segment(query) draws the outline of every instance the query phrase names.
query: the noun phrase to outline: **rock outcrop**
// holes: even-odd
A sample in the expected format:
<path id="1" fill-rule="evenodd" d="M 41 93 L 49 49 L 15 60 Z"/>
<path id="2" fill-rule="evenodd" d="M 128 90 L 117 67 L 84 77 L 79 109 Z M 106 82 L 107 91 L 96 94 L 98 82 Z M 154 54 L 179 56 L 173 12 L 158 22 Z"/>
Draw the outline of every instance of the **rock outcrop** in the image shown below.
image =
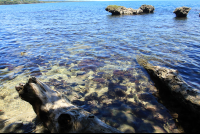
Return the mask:
<path id="1" fill-rule="evenodd" d="M 144 12 L 142 13 L 153 13 L 155 9 L 154 6 L 150 5 L 143 5 L 138 9 L 140 9 Z"/>
<path id="2" fill-rule="evenodd" d="M 105 10 L 111 13 L 113 14 L 111 15 L 138 15 L 144 13 L 153 13 L 153 12 L 155 8 L 151 5 L 143 5 L 138 9 L 127 8 L 123 6 L 112 5 L 108 5 L 110 6 L 107 6 Z"/>
<path id="3" fill-rule="evenodd" d="M 176 17 L 186 17 L 189 12 L 191 9 L 192 8 L 187 7 L 183 7 L 185 6 L 177 8 L 172 12 L 176 14 Z"/>
<path id="4" fill-rule="evenodd" d="M 141 58 L 138 58 L 137 60 L 139 64 L 145 68 L 150 75 L 150 76 L 154 78 L 161 84 L 163 88 L 159 90 L 169 90 L 165 92 L 170 92 L 173 98 L 186 109 L 188 110 L 194 115 L 198 118 L 200 117 L 200 92 L 196 89 L 194 89 L 185 82 L 180 75 L 179 75 L 177 70 L 165 68 L 166 67 L 154 66 L 152 65 L 145 60 Z"/>

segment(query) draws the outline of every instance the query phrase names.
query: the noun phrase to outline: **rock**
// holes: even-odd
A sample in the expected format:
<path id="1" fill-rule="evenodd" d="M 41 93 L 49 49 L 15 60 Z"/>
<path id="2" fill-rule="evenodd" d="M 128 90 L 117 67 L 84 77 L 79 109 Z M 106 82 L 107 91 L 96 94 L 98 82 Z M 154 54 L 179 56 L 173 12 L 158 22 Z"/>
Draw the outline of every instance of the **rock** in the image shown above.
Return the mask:
<path id="1" fill-rule="evenodd" d="M 84 71 L 78 71 L 76 72 L 77 76 L 78 76 L 86 74 L 86 72 Z"/>
<path id="2" fill-rule="evenodd" d="M 180 104 L 183 106 L 184 110 L 189 110 L 191 114 L 197 117 L 197 118 L 200 117 L 200 92 L 196 89 L 194 89 L 184 81 L 182 77 L 179 75 L 177 70 L 165 68 L 166 67 L 154 66 L 152 65 L 145 60 L 141 58 L 137 58 L 138 63 L 145 68 L 150 75 L 154 80 L 156 82 L 162 85 L 161 90 L 166 93 L 170 93 L 171 96 L 168 96 L 174 98 L 178 104 Z"/>
<path id="3" fill-rule="evenodd" d="M 138 15 L 144 13 L 153 13 L 154 9 L 155 9 L 154 6 L 150 5 L 143 5 L 138 9 L 127 8 L 123 6 L 112 5 L 108 5 L 110 6 L 107 6 L 105 10 L 112 13 L 112 15 L 129 15 L 133 14 L 134 15 Z"/>
<path id="4" fill-rule="evenodd" d="M 23 122 L 21 121 L 17 121 L 19 122 L 15 122 L 9 125 L 4 127 L 1 131 L 1 133 L 9 133 L 20 132 L 20 128 L 23 126 Z"/>
<path id="5" fill-rule="evenodd" d="M 25 52 L 21 52 L 21 56 L 25 55 L 27 53 Z"/>
<path id="6" fill-rule="evenodd" d="M 119 128 L 120 131 L 127 133 L 135 133 L 135 129 L 131 126 L 130 125 L 122 124 Z"/>
<path id="7" fill-rule="evenodd" d="M 140 7 L 140 8 L 143 12 L 144 13 L 153 13 L 155 8 L 153 8 L 155 7 L 151 5 L 147 5 L 145 4 Z"/>
<path id="8" fill-rule="evenodd" d="M 137 9 L 127 8 L 123 6 L 112 5 L 108 5 L 110 6 L 107 6 L 105 10 L 112 13 L 112 15 L 124 15 L 122 14 L 127 15 L 136 14 L 134 15 L 141 14 L 143 11 L 141 9 Z"/>
<path id="9" fill-rule="evenodd" d="M 172 12 L 176 14 L 176 17 L 186 17 L 189 12 L 191 9 L 192 8 L 187 7 L 183 7 L 185 6 L 177 8 Z"/>

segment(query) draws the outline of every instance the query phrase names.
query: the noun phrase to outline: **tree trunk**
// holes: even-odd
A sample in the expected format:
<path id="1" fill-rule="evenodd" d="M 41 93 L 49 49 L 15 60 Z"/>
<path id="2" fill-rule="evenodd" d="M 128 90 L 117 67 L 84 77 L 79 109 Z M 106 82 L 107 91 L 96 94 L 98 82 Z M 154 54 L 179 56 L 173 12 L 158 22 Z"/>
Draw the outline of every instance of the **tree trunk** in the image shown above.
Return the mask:
<path id="1" fill-rule="evenodd" d="M 87 133 L 120 133 L 120 131 L 102 122 L 102 121 L 92 114 L 76 106 L 75 106 L 65 99 L 62 98 L 60 93 L 56 91 L 53 90 L 45 84 L 33 76 L 32 78 L 30 78 L 26 84 L 18 84 L 20 85 L 15 87 L 21 98 L 22 99 L 28 102 L 32 105 L 34 110 L 37 115 L 48 129 L 53 133 L 64 132 L 74 133 L 78 133 L 82 132 Z"/>

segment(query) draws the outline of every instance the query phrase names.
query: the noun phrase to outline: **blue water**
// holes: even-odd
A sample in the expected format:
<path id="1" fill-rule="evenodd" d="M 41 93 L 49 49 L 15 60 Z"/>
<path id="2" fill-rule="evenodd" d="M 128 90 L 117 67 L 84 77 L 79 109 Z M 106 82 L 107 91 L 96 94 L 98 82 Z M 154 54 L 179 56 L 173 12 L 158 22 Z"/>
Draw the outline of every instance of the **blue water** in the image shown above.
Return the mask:
<path id="1" fill-rule="evenodd" d="M 37 60 L 37 58 L 43 57 L 43 62 L 48 62 L 52 61 L 51 64 L 62 62 L 62 57 L 67 57 L 73 62 L 77 62 L 84 58 L 93 58 L 97 59 L 102 58 L 111 64 L 115 64 L 116 60 L 130 61 L 132 65 L 136 63 L 136 55 L 144 55 L 155 65 L 159 65 L 179 70 L 181 76 L 194 87 L 199 89 L 200 77 L 200 68 L 199 64 L 200 54 L 199 46 L 200 38 L 199 39 L 200 33 L 199 27 L 200 21 L 199 15 L 200 11 L 200 2 L 196 1 L 191 2 L 189 1 L 167 1 L 133 1 L 119 2 L 77 2 L 57 3 L 35 4 L 7 5 L 0 5 L 0 68 L 2 69 L 10 65 L 15 67 L 21 65 L 27 65 L 27 67 L 23 70 L 30 69 L 29 63 Z M 140 15 L 136 16 L 132 15 L 114 16 L 104 10 L 110 4 L 114 4 L 137 9 L 143 4 L 149 4 L 155 6 L 155 12 L 151 14 Z M 183 6 L 192 7 L 186 19 L 179 19 L 175 18 L 174 9 Z M 76 45 L 74 48 L 74 44 L 81 44 L 88 47 L 82 48 Z M 20 52 L 27 52 L 29 56 L 21 56 Z M 4 78 L 4 74 L 0 74 L 0 79 Z M 69 47 L 74 49 L 69 51 Z"/>

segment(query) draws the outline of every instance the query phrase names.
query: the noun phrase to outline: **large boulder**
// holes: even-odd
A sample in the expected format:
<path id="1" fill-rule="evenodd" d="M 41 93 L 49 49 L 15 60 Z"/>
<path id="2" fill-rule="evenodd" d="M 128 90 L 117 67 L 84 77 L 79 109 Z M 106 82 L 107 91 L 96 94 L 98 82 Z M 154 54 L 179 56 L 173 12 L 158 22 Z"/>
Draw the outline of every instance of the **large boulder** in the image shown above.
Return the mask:
<path id="1" fill-rule="evenodd" d="M 185 6 L 177 8 L 172 12 L 176 14 L 176 17 L 186 17 L 189 12 L 191 9 L 192 8 L 187 7 L 183 7 Z"/>
<path id="2" fill-rule="evenodd" d="M 110 6 L 107 6 L 105 10 L 111 13 L 113 14 L 111 15 L 123 15 L 123 14 L 128 15 L 131 14 L 129 15 L 134 14 L 141 14 L 143 11 L 141 9 L 137 9 L 127 8 L 123 6 L 112 5 L 108 5 Z"/>
<path id="3" fill-rule="evenodd" d="M 139 9 L 140 9 L 144 12 L 142 13 L 153 13 L 155 8 L 153 7 L 155 6 L 149 5 L 144 5 L 146 4 L 142 5 Z"/>
<path id="4" fill-rule="evenodd" d="M 154 66 L 146 61 L 144 58 L 138 57 L 137 59 L 138 63 L 146 69 L 150 76 L 156 80 L 157 81 L 162 85 L 162 89 L 159 90 L 167 90 L 162 92 L 170 92 L 172 97 L 180 104 L 186 109 L 190 111 L 193 114 L 191 115 L 198 117 L 196 118 L 200 118 L 200 91 L 191 87 L 191 86 L 186 83 L 180 75 L 179 75 L 177 70 L 165 68 L 166 67 Z"/>
<path id="5" fill-rule="evenodd" d="M 133 14 L 134 15 L 138 15 L 144 13 L 153 13 L 155 8 L 153 7 L 155 6 L 149 5 L 143 5 L 138 9 L 127 8 L 123 6 L 112 5 L 108 5 L 110 6 L 107 6 L 105 10 L 111 13 L 113 14 L 111 15 L 129 15 Z"/>

